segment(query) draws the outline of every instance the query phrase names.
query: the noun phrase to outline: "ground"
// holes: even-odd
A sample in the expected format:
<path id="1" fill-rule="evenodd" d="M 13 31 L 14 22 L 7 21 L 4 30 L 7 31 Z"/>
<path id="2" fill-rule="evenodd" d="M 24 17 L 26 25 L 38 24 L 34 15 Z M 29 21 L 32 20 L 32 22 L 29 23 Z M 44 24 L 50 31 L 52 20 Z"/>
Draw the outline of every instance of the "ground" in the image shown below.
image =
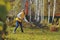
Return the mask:
<path id="1" fill-rule="evenodd" d="M 60 40 L 60 30 L 56 32 L 52 32 L 48 30 L 47 30 L 43 29 L 45 30 L 38 28 L 24 28 L 24 33 L 21 32 L 19 27 L 14 35 L 13 32 L 14 27 L 10 27 L 7 29 L 9 33 L 8 34 L 6 37 L 7 37 L 7 40 Z"/>

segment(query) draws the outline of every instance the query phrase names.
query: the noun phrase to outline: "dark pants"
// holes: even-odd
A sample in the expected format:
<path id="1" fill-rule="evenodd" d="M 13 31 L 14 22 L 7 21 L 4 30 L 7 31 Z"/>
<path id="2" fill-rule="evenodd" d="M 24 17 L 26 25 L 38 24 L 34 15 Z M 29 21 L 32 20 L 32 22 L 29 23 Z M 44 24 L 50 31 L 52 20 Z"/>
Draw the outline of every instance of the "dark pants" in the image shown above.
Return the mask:
<path id="1" fill-rule="evenodd" d="M 20 25 L 21 31 L 22 33 L 23 31 L 23 29 L 22 22 L 16 21 L 16 26 L 14 30 L 14 33 L 16 31 L 19 25 Z"/>

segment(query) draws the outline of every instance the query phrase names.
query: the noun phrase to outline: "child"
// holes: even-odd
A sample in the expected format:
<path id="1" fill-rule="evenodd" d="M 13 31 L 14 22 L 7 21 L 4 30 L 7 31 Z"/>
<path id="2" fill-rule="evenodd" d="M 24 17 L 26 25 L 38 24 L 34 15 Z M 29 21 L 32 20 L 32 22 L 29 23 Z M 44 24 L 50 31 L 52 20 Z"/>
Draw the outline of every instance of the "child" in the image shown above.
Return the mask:
<path id="1" fill-rule="evenodd" d="M 14 30 L 14 32 L 15 34 L 16 30 L 20 24 L 21 30 L 22 33 L 23 31 L 22 21 L 23 19 L 27 22 L 28 24 L 28 22 L 25 17 L 26 14 L 25 13 L 24 9 L 17 15 L 16 22 L 16 26 Z"/>

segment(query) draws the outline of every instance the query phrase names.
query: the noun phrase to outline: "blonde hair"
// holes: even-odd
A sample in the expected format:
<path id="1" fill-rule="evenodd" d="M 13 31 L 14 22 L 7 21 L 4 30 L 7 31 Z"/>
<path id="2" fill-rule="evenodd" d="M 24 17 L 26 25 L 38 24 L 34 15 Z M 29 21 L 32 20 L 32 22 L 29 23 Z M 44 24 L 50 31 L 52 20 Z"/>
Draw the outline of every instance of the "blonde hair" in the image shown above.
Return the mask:
<path id="1" fill-rule="evenodd" d="M 24 11 L 24 9 L 20 10 L 23 11 Z"/>

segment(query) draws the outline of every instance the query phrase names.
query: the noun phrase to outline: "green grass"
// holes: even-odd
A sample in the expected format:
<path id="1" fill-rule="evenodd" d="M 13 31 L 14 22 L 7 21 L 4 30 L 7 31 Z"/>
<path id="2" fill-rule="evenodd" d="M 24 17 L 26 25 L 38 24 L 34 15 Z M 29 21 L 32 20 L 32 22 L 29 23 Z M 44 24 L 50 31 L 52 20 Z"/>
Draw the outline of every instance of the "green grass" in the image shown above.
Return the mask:
<path id="1" fill-rule="evenodd" d="M 40 28 L 36 29 L 26 28 L 24 28 L 24 33 L 21 32 L 19 27 L 17 30 L 15 35 L 14 33 L 13 35 L 13 31 L 14 27 L 10 27 L 9 29 L 8 27 L 9 34 L 7 36 L 8 40 L 60 40 L 60 31 L 56 32 L 51 32 L 48 30 L 49 31 L 45 30 L 41 30 Z"/>

